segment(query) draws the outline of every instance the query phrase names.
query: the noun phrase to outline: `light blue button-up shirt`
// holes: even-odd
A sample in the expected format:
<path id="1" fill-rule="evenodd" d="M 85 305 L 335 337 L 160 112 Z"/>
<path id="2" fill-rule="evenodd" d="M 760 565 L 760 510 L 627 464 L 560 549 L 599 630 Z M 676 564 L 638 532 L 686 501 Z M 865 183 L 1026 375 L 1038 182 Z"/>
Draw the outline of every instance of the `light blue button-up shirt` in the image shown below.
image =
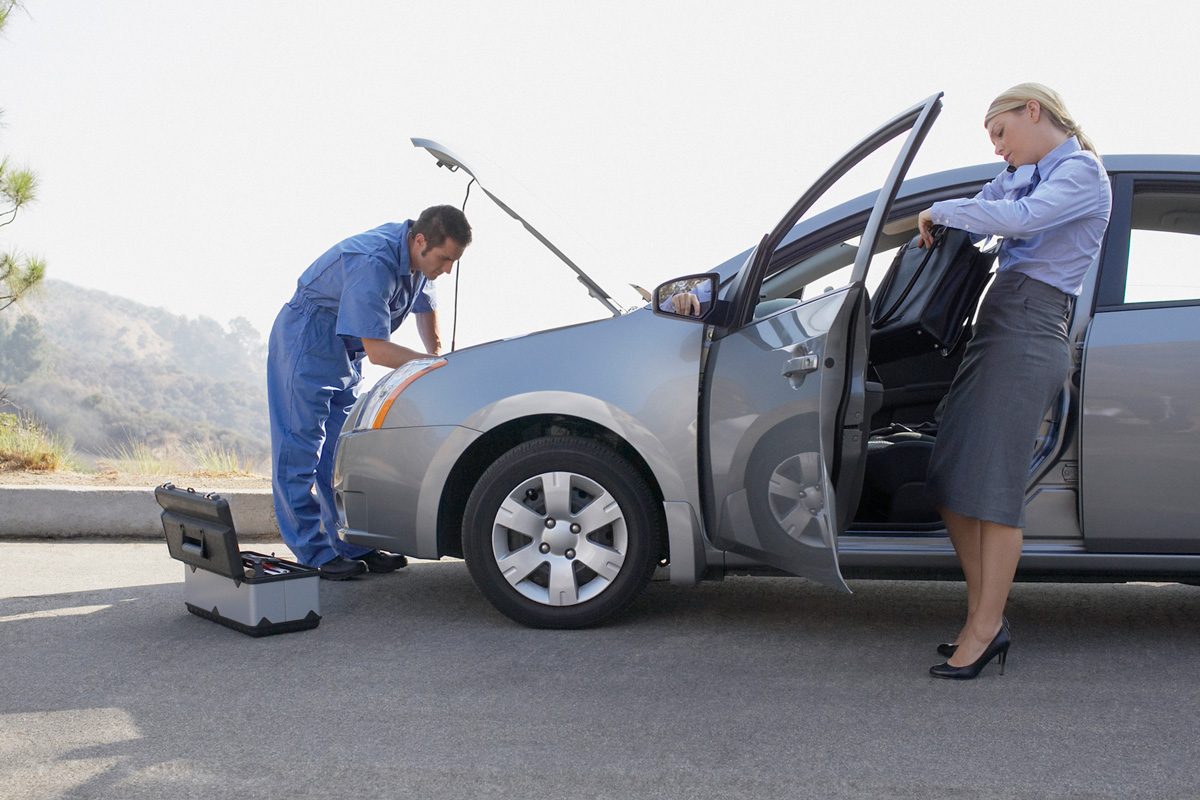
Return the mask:
<path id="1" fill-rule="evenodd" d="M 1111 210 L 1111 188 L 1105 168 L 1095 154 L 1082 149 L 1073 135 L 1034 165 L 1027 165 L 1011 173 L 1006 170 L 986 185 L 974 198 L 935 202 L 930 211 L 934 224 L 962 229 L 975 234 L 1005 236 L 1000 248 L 998 271 L 1015 270 L 1076 296 L 1081 292 L 1083 278 L 1099 253 Z"/>

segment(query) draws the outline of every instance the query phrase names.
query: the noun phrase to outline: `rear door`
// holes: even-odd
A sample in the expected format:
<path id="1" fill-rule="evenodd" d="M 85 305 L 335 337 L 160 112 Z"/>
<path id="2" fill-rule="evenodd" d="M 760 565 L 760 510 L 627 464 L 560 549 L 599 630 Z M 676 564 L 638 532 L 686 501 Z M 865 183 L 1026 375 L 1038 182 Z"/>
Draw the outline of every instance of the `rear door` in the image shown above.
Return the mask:
<path id="1" fill-rule="evenodd" d="M 836 162 L 763 240 L 723 297 L 731 304 L 713 333 L 705 364 L 701 410 L 701 469 L 707 480 L 704 499 L 707 528 L 716 547 L 752 557 L 759 562 L 848 591 L 838 567 L 836 542 L 861 489 L 867 435 L 864 411 L 867 344 L 867 294 L 863 283 L 870 258 L 904 175 L 941 108 L 940 92 L 891 119 Z M 808 210 L 846 173 L 889 141 L 907 135 L 880 190 L 859 242 L 849 285 L 802 301 L 756 319 L 755 312 L 764 278 L 784 267 L 776 247 Z"/>
<path id="2" fill-rule="evenodd" d="M 1198 553 L 1200 545 L 1196 522 L 1200 515 L 1200 348 L 1200 181 L 1195 174 L 1125 174 L 1117 178 L 1108 240 L 1102 264 L 1095 312 L 1086 337 L 1081 392 L 1080 458 L 1082 525 L 1087 549 L 1110 552 Z"/>

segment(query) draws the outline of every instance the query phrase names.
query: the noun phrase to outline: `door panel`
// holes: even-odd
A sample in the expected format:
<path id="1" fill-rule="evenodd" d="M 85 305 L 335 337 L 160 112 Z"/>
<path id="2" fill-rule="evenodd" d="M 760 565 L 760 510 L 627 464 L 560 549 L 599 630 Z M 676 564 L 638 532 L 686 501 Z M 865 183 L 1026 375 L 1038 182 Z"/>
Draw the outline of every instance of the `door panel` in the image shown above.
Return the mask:
<path id="1" fill-rule="evenodd" d="M 710 371 L 706 383 L 710 496 L 716 503 L 719 514 L 713 538 L 715 546 L 745 554 L 786 570 L 847 590 L 836 565 L 837 511 L 831 473 L 836 442 L 822 435 L 821 414 L 837 412 L 827 406 L 840 402 L 845 368 L 841 354 L 828 353 L 830 329 L 861 296 L 861 289 L 843 289 L 758 321 L 715 343 L 710 357 L 720 362 L 720 369 Z"/>
<path id="2" fill-rule="evenodd" d="M 1196 522 L 1200 517 L 1200 368 L 1200 306 L 1102 311 L 1095 315 L 1088 335 L 1083 375 L 1080 469 L 1084 540 L 1089 551 L 1200 553 L 1200 539 Z"/>

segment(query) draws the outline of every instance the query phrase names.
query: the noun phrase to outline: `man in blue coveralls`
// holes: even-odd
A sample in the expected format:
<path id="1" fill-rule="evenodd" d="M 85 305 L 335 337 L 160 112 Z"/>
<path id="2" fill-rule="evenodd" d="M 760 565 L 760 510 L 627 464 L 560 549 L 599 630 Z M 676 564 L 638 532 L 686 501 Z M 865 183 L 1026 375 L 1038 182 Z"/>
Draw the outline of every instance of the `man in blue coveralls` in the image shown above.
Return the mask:
<path id="1" fill-rule="evenodd" d="M 367 572 L 391 572 L 406 565 L 405 556 L 348 545 L 338 539 L 332 480 L 337 436 L 355 399 L 363 355 L 374 364 L 394 369 L 413 359 L 438 355 L 440 348 L 432 280 L 449 272 L 471 241 L 471 229 L 462 211 L 452 206 L 437 206 L 424 210 L 416 222 L 388 223 L 335 244 L 300 276 L 294 297 L 281 309 L 270 334 L 267 363 L 267 389 L 272 445 L 274 505 L 283 540 L 301 563 L 319 568 L 321 578 L 340 580 Z M 415 313 L 419 335 L 428 353 L 422 353 L 391 342 L 389 337 L 411 312 Z"/>

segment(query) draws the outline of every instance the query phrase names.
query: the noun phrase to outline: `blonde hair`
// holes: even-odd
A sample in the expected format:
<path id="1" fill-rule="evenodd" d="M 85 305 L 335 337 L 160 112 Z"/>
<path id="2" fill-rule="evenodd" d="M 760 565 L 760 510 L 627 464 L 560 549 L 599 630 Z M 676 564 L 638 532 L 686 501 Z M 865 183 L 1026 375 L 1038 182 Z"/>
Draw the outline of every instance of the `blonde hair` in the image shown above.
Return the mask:
<path id="1" fill-rule="evenodd" d="M 992 102 L 985 116 L 985 129 L 997 115 L 1019 109 L 1031 100 L 1036 100 L 1040 105 L 1043 112 L 1049 115 L 1049 119 L 1054 126 L 1071 136 L 1075 136 L 1083 149 L 1096 153 L 1095 146 L 1082 131 L 1067 109 L 1064 101 L 1058 93 L 1043 84 L 1029 82 L 1016 85 L 998 95 Z"/>

